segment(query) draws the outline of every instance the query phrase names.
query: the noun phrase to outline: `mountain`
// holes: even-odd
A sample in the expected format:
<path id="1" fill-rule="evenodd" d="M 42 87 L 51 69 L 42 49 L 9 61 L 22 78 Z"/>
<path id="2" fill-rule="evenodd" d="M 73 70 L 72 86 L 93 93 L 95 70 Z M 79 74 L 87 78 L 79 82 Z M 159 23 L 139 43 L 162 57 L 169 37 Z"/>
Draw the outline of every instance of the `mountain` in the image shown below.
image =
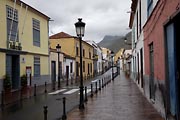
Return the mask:
<path id="1" fill-rule="evenodd" d="M 131 49 L 131 32 L 128 33 L 124 36 L 114 36 L 106 35 L 103 39 L 103 40 L 98 43 L 99 46 L 107 48 L 114 51 L 115 53 L 119 51 L 119 49 L 123 48 L 127 49 Z M 127 41 L 128 42 L 125 42 L 125 38 Z"/>
<path id="2" fill-rule="evenodd" d="M 109 45 L 110 47 L 112 43 L 110 42 L 114 42 L 119 39 L 123 38 L 123 36 L 113 36 L 107 35 L 103 38 L 104 39 L 97 44 L 102 47 L 109 48 Z"/>

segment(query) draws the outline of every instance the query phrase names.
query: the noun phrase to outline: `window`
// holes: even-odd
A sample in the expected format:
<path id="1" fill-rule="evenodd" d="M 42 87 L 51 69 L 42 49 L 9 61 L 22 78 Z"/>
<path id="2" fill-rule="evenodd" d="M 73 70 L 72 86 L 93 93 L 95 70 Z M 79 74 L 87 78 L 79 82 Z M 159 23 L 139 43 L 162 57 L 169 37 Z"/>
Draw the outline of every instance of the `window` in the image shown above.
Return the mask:
<path id="1" fill-rule="evenodd" d="M 76 54 L 78 57 L 78 46 L 76 46 Z"/>
<path id="2" fill-rule="evenodd" d="M 92 63 L 90 63 L 90 71 L 92 74 Z"/>
<path id="3" fill-rule="evenodd" d="M 149 17 L 152 11 L 153 7 L 153 0 L 147 0 L 147 16 Z"/>
<path id="4" fill-rule="evenodd" d="M 73 71 L 73 62 L 70 62 L 70 73 L 74 72 Z"/>
<path id="5" fill-rule="evenodd" d="M 18 39 L 18 28 L 17 30 L 18 26 L 18 11 L 15 9 L 9 6 L 6 7 L 7 21 L 7 39 L 13 41 L 18 41 L 19 37 Z"/>
<path id="6" fill-rule="evenodd" d="M 35 19 L 33 19 L 33 45 L 36 46 L 40 47 L 40 21 L 39 21 Z"/>
<path id="7" fill-rule="evenodd" d="M 83 57 L 85 57 L 85 49 L 83 49 Z"/>
<path id="8" fill-rule="evenodd" d="M 85 72 L 85 61 L 83 61 L 83 72 Z"/>
<path id="9" fill-rule="evenodd" d="M 139 25 L 138 24 L 139 24 L 138 19 L 138 10 L 137 12 L 137 17 L 136 15 L 137 19 L 137 29 L 136 28 L 137 39 L 138 41 L 138 36 L 139 36 L 138 34 L 139 30 L 138 32 L 139 28 L 138 30 Z"/>
<path id="10" fill-rule="evenodd" d="M 89 57 L 91 60 L 91 52 L 89 52 Z"/>
<path id="11" fill-rule="evenodd" d="M 140 0 L 139 7 L 139 29 L 141 33 L 141 0 Z"/>
<path id="12" fill-rule="evenodd" d="M 90 70 L 90 64 L 88 62 L 88 75 L 91 73 L 89 72 Z"/>
<path id="13" fill-rule="evenodd" d="M 34 75 L 35 77 L 39 77 L 40 75 L 40 57 L 39 56 L 35 56 L 34 59 Z"/>

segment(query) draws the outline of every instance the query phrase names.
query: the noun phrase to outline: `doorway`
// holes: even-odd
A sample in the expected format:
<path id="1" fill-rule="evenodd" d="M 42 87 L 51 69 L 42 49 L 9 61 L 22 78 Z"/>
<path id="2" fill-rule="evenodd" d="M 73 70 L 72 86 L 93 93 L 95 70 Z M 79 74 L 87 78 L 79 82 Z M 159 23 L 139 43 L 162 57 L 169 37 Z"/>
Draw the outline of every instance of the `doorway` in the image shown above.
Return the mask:
<path id="1" fill-rule="evenodd" d="M 149 83 L 150 87 L 150 99 L 155 100 L 155 91 L 154 78 L 154 47 L 152 42 L 149 46 L 149 51 L 150 59 L 149 57 L 150 61 L 150 85 Z"/>
<path id="2" fill-rule="evenodd" d="M 140 73 L 141 81 L 141 86 L 143 89 L 144 85 L 143 72 L 143 48 L 141 48 L 140 51 L 140 61 L 141 69 Z"/>
<path id="3" fill-rule="evenodd" d="M 139 78 L 140 80 L 139 73 L 139 53 L 137 53 L 137 74 L 138 83 L 139 85 L 140 81 Z"/>
<path id="4" fill-rule="evenodd" d="M 56 78 L 56 61 L 51 61 L 51 79 L 53 84 L 53 88 L 55 88 Z"/>
<path id="5" fill-rule="evenodd" d="M 180 118 L 180 82 L 180 51 L 179 53 L 180 47 L 179 49 L 180 43 L 180 33 L 179 35 L 180 27 L 180 22 L 179 24 L 180 18 L 180 13 L 174 17 L 174 19 L 168 23 L 165 27 L 166 41 L 166 56 L 167 60 L 166 62 L 168 65 L 168 67 L 166 67 L 167 77 L 167 82 L 169 90 L 169 100 L 170 112 L 173 116 L 177 116 L 177 120 L 178 119 Z"/>
<path id="6" fill-rule="evenodd" d="M 7 54 L 6 57 L 6 74 L 9 75 L 12 85 L 12 89 L 18 89 L 20 86 L 20 59 L 19 55 L 11 55 Z"/>
<path id="7" fill-rule="evenodd" d="M 76 62 L 76 77 L 79 76 L 79 64 L 80 63 Z"/>
<path id="8" fill-rule="evenodd" d="M 69 66 L 66 66 L 66 78 L 67 82 L 66 80 L 66 85 L 70 84 L 69 83 Z"/>

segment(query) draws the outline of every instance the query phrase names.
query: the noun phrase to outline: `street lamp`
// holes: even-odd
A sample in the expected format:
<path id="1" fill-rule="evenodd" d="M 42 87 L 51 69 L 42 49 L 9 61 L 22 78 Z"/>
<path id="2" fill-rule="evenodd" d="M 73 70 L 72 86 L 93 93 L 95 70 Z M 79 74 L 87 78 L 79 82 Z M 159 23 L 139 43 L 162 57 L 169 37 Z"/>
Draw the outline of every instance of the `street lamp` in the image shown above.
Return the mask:
<path id="1" fill-rule="evenodd" d="M 129 43 L 127 38 L 125 36 L 124 40 L 125 44 L 130 45 L 132 45 L 132 43 Z"/>
<path id="2" fill-rule="evenodd" d="M 119 76 L 120 74 L 120 57 L 119 56 L 117 62 L 117 66 L 118 70 L 117 68 L 118 71 Z"/>
<path id="3" fill-rule="evenodd" d="M 111 58 L 112 62 L 111 60 L 112 64 L 112 79 L 114 82 L 114 78 L 113 69 L 113 62 L 114 52 L 112 50 L 110 54 L 111 56 Z"/>
<path id="4" fill-rule="evenodd" d="M 61 47 L 58 43 L 56 47 L 56 48 L 58 55 L 58 88 L 60 88 L 60 65 L 59 56 L 61 48 Z"/>
<path id="5" fill-rule="evenodd" d="M 82 18 L 80 18 L 79 17 L 78 22 L 75 23 L 76 33 L 79 38 L 80 44 L 80 88 L 79 86 L 80 90 L 80 100 L 79 109 L 84 109 L 84 99 L 83 92 L 84 88 L 83 83 L 83 78 L 82 63 L 82 38 L 84 35 L 85 28 L 85 24 L 86 23 L 82 22 Z"/>

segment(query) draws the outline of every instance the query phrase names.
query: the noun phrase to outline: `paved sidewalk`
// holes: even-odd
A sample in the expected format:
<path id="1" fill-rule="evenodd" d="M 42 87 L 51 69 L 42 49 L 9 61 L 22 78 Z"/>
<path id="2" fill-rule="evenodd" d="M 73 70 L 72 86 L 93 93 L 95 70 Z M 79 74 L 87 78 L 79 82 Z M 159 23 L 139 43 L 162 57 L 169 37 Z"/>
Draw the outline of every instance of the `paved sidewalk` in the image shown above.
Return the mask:
<path id="1" fill-rule="evenodd" d="M 135 83 L 131 80 L 125 77 L 124 73 L 121 72 L 121 75 L 116 77 L 114 81 L 109 84 L 96 94 L 95 93 L 93 98 L 88 98 L 88 102 L 85 104 L 85 108 L 82 112 L 77 108 L 73 110 L 67 114 L 67 119 L 70 120 L 163 120 L 163 119 L 159 114 L 141 93 Z"/>
<path id="2" fill-rule="evenodd" d="M 21 100 L 22 99 L 27 99 L 33 97 L 34 97 L 34 86 L 30 87 L 28 87 L 24 89 L 20 90 L 12 91 L 8 93 L 4 93 L 4 99 L 3 97 L 4 102 L 4 106 L 10 105 L 10 106 L 14 104 L 15 103 L 16 105 L 16 102 Z M 67 81 L 61 81 L 61 87 L 59 89 L 64 88 L 62 87 L 66 87 L 71 88 L 76 87 L 78 86 L 80 81 L 78 79 L 75 83 L 75 80 L 73 80 L 73 84 L 72 85 L 70 80 L 69 79 L 69 84 L 67 87 L 66 82 Z M 36 94 L 37 96 L 41 95 L 45 93 L 45 84 L 43 85 L 37 86 L 36 89 Z M 52 84 L 47 84 L 46 87 L 46 91 L 49 92 L 54 91 L 53 88 Z M 85 83 L 88 84 L 93 80 L 99 77 L 101 77 L 101 75 L 98 76 L 84 80 Z M 0 94 L 0 109 L 2 106 L 2 94 Z M 55 91 L 56 90 L 58 90 L 58 88 L 57 84 L 59 83 L 56 83 Z"/>

